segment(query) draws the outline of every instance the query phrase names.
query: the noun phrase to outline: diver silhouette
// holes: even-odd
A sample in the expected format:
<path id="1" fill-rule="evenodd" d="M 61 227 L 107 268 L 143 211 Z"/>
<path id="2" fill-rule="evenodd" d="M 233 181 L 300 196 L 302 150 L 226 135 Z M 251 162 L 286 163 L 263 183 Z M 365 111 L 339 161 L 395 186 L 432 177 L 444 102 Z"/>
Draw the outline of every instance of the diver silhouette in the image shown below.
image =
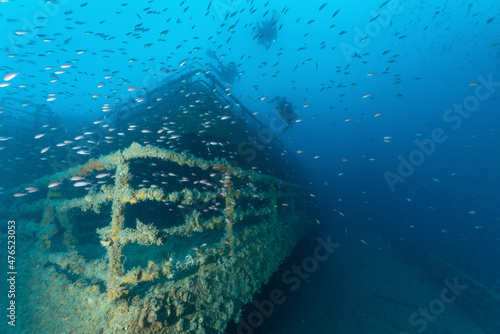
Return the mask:
<path id="1" fill-rule="evenodd" d="M 206 53 L 209 57 L 217 61 L 217 67 L 210 63 L 211 70 L 219 77 L 219 79 L 225 83 L 233 83 L 236 76 L 238 76 L 238 81 L 240 78 L 237 66 L 234 62 L 231 62 L 226 65 L 222 63 L 218 57 L 216 56 L 215 52 L 209 49 Z"/>
<path id="2" fill-rule="evenodd" d="M 264 45 L 268 50 L 272 43 L 276 41 L 277 35 L 277 28 L 278 14 L 273 10 L 273 16 L 268 20 L 263 21 L 257 24 L 253 29 L 254 35 L 254 39 L 258 39 L 258 44 Z"/>
<path id="3" fill-rule="evenodd" d="M 276 102 L 275 107 L 277 112 L 279 116 L 283 121 L 286 125 L 285 130 L 289 129 L 293 124 L 292 122 L 299 116 L 295 112 L 295 108 L 293 104 L 287 101 L 286 97 L 282 96 L 276 96 L 275 98 L 271 99 L 268 103 Z"/>

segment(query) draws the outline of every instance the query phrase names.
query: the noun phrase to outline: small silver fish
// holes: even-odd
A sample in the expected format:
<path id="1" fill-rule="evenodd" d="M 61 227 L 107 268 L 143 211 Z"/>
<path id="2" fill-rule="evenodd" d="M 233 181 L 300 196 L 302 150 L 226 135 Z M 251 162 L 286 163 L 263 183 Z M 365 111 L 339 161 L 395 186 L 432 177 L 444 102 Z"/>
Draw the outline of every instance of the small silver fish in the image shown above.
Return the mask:
<path id="1" fill-rule="evenodd" d="M 73 184 L 73 186 L 78 187 L 86 186 L 91 184 L 90 182 L 80 181 L 81 182 L 77 182 Z"/>

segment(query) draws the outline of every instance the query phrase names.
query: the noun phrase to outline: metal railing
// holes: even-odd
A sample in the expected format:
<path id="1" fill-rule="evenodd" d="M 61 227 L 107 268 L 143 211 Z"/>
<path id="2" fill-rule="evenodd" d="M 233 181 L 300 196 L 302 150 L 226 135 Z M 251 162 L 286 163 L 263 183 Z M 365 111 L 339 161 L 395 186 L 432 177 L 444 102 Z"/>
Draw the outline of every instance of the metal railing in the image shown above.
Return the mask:
<path id="1" fill-rule="evenodd" d="M 37 236 L 34 246 L 25 254 L 31 283 L 21 290 L 34 291 L 23 297 L 28 303 L 53 313 L 50 319 L 56 319 L 62 312 L 59 305 L 65 305 L 64 312 L 69 314 L 64 322 L 42 318 L 38 315 L 23 322 L 29 332 L 42 327 L 47 332 L 63 328 L 65 333 L 77 330 L 83 333 L 103 331 L 150 333 L 185 333 L 191 330 L 196 332 L 217 333 L 224 329 L 228 321 L 238 316 L 238 311 L 267 280 L 311 226 L 313 220 L 308 213 L 308 197 L 298 186 L 267 175 L 234 167 L 222 159 L 204 160 L 189 154 L 170 151 L 154 147 L 145 147 L 135 143 L 131 147 L 99 158 L 56 174 L 44 176 L 30 184 L 47 190 L 43 199 L 23 197 L 14 204 L 15 220 L 27 224 L 23 217 L 35 214 L 40 217 L 31 229 Z M 139 188 L 132 185 L 132 165 L 138 160 L 146 160 L 156 165 L 183 166 L 190 176 L 194 171 L 200 178 L 211 173 L 213 179 L 198 180 L 177 190 L 154 186 Z M 182 223 L 167 227 L 169 218 L 146 222 L 136 218 L 134 227 L 130 225 L 131 211 L 143 204 L 149 207 L 165 205 L 195 208 L 182 217 Z M 86 220 L 75 219 L 81 211 L 88 214 L 92 211 L 105 219 L 100 219 L 93 227 L 100 240 L 85 239 L 78 234 Z M 103 174 L 114 177 L 114 184 L 96 184 L 83 193 L 71 184 L 72 177 L 98 178 Z M 105 256 L 90 260 L 79 252 L 80 247 L 91 247 L 95 253 L 100 244 L 105 250 Z M 136 266 L 129 268 L 125 266 L 127 258 L 136 260 Z M 54 293 L 45 294 L 35 293 L 43 288 Z M 158 257 L 154 249 L 160 249 L 163 255 Z M 144 247 L 137 256 L 138 247 Z M 175 251 L 178 256 L 168 254 Z"/>

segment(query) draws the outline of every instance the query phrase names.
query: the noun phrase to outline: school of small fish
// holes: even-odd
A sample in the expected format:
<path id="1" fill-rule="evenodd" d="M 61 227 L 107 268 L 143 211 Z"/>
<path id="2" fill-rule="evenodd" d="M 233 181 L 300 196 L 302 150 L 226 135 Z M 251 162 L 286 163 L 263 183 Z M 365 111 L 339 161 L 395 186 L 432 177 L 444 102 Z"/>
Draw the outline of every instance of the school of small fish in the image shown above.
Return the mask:
<path id="1" fill-rule="evenodd" d="M 423 81 L 421 77 L 409 77 L 397 64 L 405 55 L 401 46 L 415 22 L 397 23 L 403 25 L 400 30 L 386 29 L 392 35 L 390 44 L 381 49 L 368 47 L 351 53 L 347 62 L 328 62 L 326 58 L 317 59 L 317 52 L 330 52 L 332 56 L 341 54 L 339 45 L 354 34 L 339 4 L 332 2 L 318 3 L 315 17 L 296 17 L 290 10 L 293 4 L 266 2 L 262 7 L 249 0 L 245 5 L 230 7 L 219 18 L 215 1 L 209 1 L 205 12 L 199 13 L 186 0 L 176 4 L 151 0 L 139 11 L 136 4 L 125 2 L 107 15 L 96 17 L 98 29 L 90 29 L 79 18 L 96 9 L 96 4 L 80 0 L 72 9 L 61 9 L 60 16 L 65 22 L 56 32 L 50 32 L 44 25 L 52 19 L 46 14 L 35 19 L 41 26 L 23 24 L 22 18 L 10 17 L 8 10 L 0 13 L 0 19 L 6 21 L 12 45 L 4 47 L 0 69 L 0 94 L 11 99 L 14 105 L 0 105 L 0 115 L 9 116 L 14 109 L 30 114 L 47 106 L 57 112 L 41 116 L 38 122 L 9 119 L 29 128 L 27 134 L 4 134 L 7 123 L 1 124 L 0 135 L 3 173 L 6 179 L 20 171 L 27 180 L 46 174 L 57 168 L 65 168 L 113 150 L 126 147 L 133 141 L 146 145 L 158 145 L 178 152 L 203 153 L 210 158 L 221 156 L 236 160 L 243 157 L 241 151 L 227 139 L 215 138 L 198 140 L 209 129 L 225 129 L 226 124 L 244 127 L 233 106 L 218 100 L 210 101 L 212 108 L 203 112 L 196 110 L 196 105 L 211 98 L 210 94 L 191 92 L 179 86 L 174 93 L 190 102 L 176 110 L 180 113 L 196 112 L 186 116 L 201 128 L 195 136 L 172 115 L 149 115 L 148 110 L 167 104 L 172 95 L 152 96 L 152 92 L 165 79 L 181 75 L 188 68 L 199 62 L 205 70 L 201 75 L 216 71 L 218 65 L 232 61 L 239 69 L 233 82 L 225 87 L 225 94 L 240 98 L 265 125 L 277 118 L 268 103 L 274 95 L 268 96 L 263 87 L 273 87 L 281 76 L 291 76 L 287 86 L 298 113 L 292 133 L 302 126 L 310 130 L 324 122 L 326 112 L 334 114 L 336 121 L 331 124 L 332 132 L 342 129 L 352 129 L 366 123 L 380 122 L 398 112 L 379 104 L 385 94 L 397 98 L 405 98 L 400 88 L 403 83 Z M 273 56 L 260 57 L 249 48 L 241 49 L 231 43 L 245 35 L 252 44 L 252 32 L 258 22 L 271 19 L 274 14 L 278 37 L 267 51 Z M 204 176 L 181 177 L 165 168 L 156 169 L 149 165 L 155 172 L 143 172 L 138 187 L 157 187 L 161 185 L 191 183 L 209 189 L 218 182 Z M 93 176 L 73 176 L 70 181 L 53 180 L 48 188 L 67 186 L 89 190 L 114 178 L 113 173 L 101 173 Z M 314 151 L 303 148 L 289 136 L 286 144 L 307 163 L 322 163 L 324 148 L 319 147 Z M 345 152 L 336 157 L 341 171 L 334 174 L 340 177 L 348 173 L 353 160 L 377 161 L 372 155 L 353 155 Z M 294 72 L 299 77 L 304 73 L 318 74 L 323 71 L 330 73 L 330 78 L 301 89 L 299 80 L 293 79 Z M 388 132 L 374 134 L 372 141 L 386 146 L 396 145 L 398 137 Z M 295 44 L 280 45 L 280 37 L 295 29 L 303 31 Z M 118 114 L 116 107 L 126 105 L 130 108 L 120 112 L 133 114 L 134 110 L 146 110 L 142 116 L 133 118 Z M 308 98 L 311 90 L 330 101 L 328 107 Z M 354 97 L 365 109 L 352 110 L 343 102 Z M 13 195 L 17 197 L 33 196 L 39 189 L 33 186 Z M 307 35 L 325 35 L 319 46 L 308 43 Z M 63 120 L 70 112 L 79 115 L 81 122 L 66 124 Z M 208 33 L 197 22 L 204 18 L 217 27 Z M 482 84 L 469 77 L 463 84 L 464 88 L 472 89 Z M 381 1 L 373 7 L 379 11 L 387 8 L 389 1 Z M 357 36 L 356 43 L 363 43 L 372 37 L 367 34 Z M 281 61 L 280 55 L 294 55 L 294 63 Z M 429 178 L 436 186 L 446 183 L 445 179 Z M 467 12 L 474 16 L 473 4 L 465 4 Z M 480 17 L 487 25 L 495 21 L 493 17 Z M 374 67 L 374 59 L 383 60 L 384 66 Z M 340 209 L 334 209 L 335 216 L 347 217 Z M 319 17 L 330 24 L 319 28 Z M 15 186 L 3 180 L 2 189 Z M 197 142 L 196 150 L 187 149 L 192 142 Z M 370 23 L 379 20 L 376 15 L 364 23 Z M 102 68 L 88 65 L 96 62 L 102 63 Z M 242 85 L 252 88 L 241 94 Z M 5 5 L 15 5 L 14 1 L 4 0 Z M 162 25 L 149 23 L 159 18 Z M 249 14 L 254 18 L 249 21 L 242 17 Z M 207 245 L 202 244 L 192 249 L 199 250 Z M 476 210 L 468 210 L 467 214 L 476 215 Z M 34 83 L 34 77 L 45 80 Z M 117 19 L 121 23 L 119 27 L 114 26 Z M 259 170 L 265 174 L 271 170 Z"/>

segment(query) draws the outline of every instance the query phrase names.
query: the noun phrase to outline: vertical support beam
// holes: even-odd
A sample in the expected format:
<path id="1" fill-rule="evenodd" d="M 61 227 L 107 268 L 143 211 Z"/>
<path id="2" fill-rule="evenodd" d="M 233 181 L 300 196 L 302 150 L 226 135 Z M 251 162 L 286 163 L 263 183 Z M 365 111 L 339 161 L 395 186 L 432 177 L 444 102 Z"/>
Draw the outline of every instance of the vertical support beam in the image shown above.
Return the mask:
<path id="1" fill-rule="evenodd" d="M 228 170 L 224 174 L 224 181 L 223 179 L 224 186 L 223 193 L 226 196 L 225 201 L 225 205 L 224 214 L 226 218 L 225 230 L 227 238 L 231 248 L 229 255 L 232 259 L 234 257 L 233 244 L 234 238 L 232 226 L 234 222 L 232 219 L 234 216 L 234 200 L 232 187 L 233 183 L 231 181 L 231 174 Z"/>
<path id="2" fill-rule="evenodd" d="M 270 184 L 270 201 L 271 213 L 271 217 L 274 223 L 276 224 L 278 220 L 277 207 L 277 197 L 275 184 L 276 183 L 272 182 Z"/>
<path id="3" fill-rule="evenodd" d="M 60 224 L 65 230 L 63 238 L 63 243 L 66 245 L 68 252 L 72 252 L 76 250 L 76 243 L 77 241 L 73 235 L 73 226 L 68 216 L 68 213 L 64 211 L 65 212 L 58 211 L 57 213 L 57 217 Z"/>
<path id="4" fill-rule="evenodd" d="M 109 262 L 109 276 L 107 284 L 108 290 L 108 297 L 115 300 L 127 292 L 120 287 L 120 279 L 124 274 L 121 260 L 123 244 L 121 243 L 119 234 L 124 228 L 124 219 L 125 203 L 123 200 L 123 193 L 129 189 L 128 183 L 130 179 L 129 165 L 129 161 L 124 159 L 120 153 L 116 155 L 117 163 L 112 210 L 112 218 L 110 228 L 110 245 L 107 246 Z"/>
<path id="5" fill-rule="evenodd" d="M 44 228 L 51 224 L 53 224 L 56 217 L 55 209 L 53 205 L 50 203 L 51 199 L 56 198 L 56 199 L 60 198 L 60 194 L 58 190 L 53 189 L 49 189 L 47 197 L 47 201 L 43 215 L 42 222 L 42 228 Z M 38 244 L 38 249 L 43 250 L 50 250 L 51 242 L 51 238 L 57 233 L 57 229 L 44 229 L 44 233 L 40 233 L 40 239 L 37 244 Z"/>

